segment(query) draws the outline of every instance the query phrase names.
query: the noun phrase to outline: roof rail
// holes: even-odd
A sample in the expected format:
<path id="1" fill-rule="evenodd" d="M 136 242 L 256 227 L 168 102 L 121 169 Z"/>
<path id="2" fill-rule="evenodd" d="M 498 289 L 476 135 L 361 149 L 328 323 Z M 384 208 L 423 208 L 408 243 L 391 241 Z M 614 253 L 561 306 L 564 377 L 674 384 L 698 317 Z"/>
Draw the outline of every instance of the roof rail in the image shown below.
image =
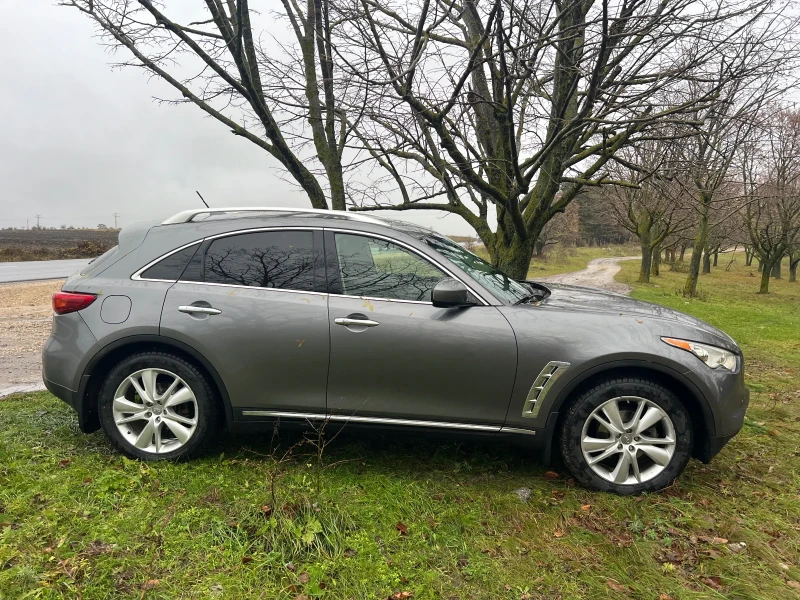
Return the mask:
<path id="1" fill-rule="evenodd" d="M 230 212 L 273 212 L 306 213 L 325 215 L 335 215 L 351 220 L 381 225 L 385 225 L 384 222 L 372 217 L 353 212 L 334 210 L 306 208 L 274 207 L 224 207 L 222 208 L 214 208 L 192 209 L 181 211 L 162 221 L 161 225 L 184 223 L 192 222 L 196 216 L 203 214 L 222 214 Z"/>

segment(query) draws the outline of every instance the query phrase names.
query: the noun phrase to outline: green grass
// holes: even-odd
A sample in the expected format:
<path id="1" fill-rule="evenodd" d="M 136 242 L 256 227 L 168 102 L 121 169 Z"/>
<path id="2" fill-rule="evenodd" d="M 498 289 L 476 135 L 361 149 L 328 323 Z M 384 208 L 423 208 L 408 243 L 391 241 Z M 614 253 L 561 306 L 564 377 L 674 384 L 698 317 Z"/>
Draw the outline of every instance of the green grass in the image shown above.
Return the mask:
<path id="1" fill-rule="evenodd" d="M 487 445 L 371 435 L 341 435 L 328 445 L 320 463 L 311 445 L 302 445 L 282 457 L 300 438 L 284 435 L 277 450 L 273 438 L 224 437 L 205 458 L 187 463 L 139 463 L 116 454 L 100 433 L 81 435 L 70 409 L 46 393 L 19 395 L 0 401 L 0 598 L 323 598 L 384 599 L 401 592 L 412 592 L 415 598 L 491 599 L 574 598 L 692 599 L 707 598 L 799 598 L 800 573 L 800 390 L 797 319 L 800 284 L 777 283 L 774 296 L 756 296 L 757 280 L 740 267 L 726 274 L 722 268 L 700 280 L 705 300 L 688 302 L 674 293 L 685 275 L 664 271 L 653 286 L 637 286 L 633 295 L 679 308 L 727 329 L 748 353 L 748 382 L 755 393 L 745 428 L 709 466 L 693 461 L 675 486 L 658 494 L 626 499 L 576 487 L 561 470 L 554 480 L 524 451 L 497 444 Z M 619 280 L 636 279 L 636 263 L 625 263 Z M 522 486 L 532 489 L 531 500 L 522 503 L 513 492 Z M 731 550 L 732 541 L 747 544 L 739 553 Z"/>

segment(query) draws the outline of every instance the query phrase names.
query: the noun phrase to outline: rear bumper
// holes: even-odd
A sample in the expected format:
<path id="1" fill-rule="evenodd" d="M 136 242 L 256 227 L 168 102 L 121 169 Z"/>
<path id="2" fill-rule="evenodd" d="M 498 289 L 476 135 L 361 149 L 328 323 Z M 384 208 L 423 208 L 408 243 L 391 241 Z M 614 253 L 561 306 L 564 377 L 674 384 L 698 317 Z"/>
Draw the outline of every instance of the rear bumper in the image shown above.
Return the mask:
<path id="1" fill-rule="evenodd" d="M 76 404 L 77 392 L 55 383 L 43 376 L 43 383 L 48 391 L 55 396 L 65 402 L 74 409 L 76 408 Z"/>

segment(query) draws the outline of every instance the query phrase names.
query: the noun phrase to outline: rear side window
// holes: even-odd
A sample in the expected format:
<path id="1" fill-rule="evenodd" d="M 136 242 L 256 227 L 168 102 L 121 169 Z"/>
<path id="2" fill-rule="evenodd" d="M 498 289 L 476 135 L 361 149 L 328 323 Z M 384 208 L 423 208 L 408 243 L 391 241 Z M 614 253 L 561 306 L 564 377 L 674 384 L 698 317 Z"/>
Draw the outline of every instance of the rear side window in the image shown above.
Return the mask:
<path id="1" fill-rule="evenodd" d="M 203 273 L 205 282 L 212 283 L 305 291 L 314 291 L 314 282 L 315 254 L 312 231 L 271 231 L 235 235 L 214 240 L 210 245 L 205 255 Z"/>
<path id="2" fill-rule="evenodd" d="M 189 262 L 199 247 L 200 243 L 198 243 L 173 253 L 160 261 L 146 270 L 141 274 L 141 278 L 173 281 L 177 281 L 181 276 Z"/>

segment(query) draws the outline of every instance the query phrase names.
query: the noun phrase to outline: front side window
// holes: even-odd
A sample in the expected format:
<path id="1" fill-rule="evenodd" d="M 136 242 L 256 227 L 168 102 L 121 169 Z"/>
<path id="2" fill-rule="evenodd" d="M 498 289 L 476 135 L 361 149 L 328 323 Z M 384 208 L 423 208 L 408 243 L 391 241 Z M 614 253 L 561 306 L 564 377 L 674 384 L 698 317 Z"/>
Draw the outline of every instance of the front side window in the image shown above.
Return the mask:
<path id="1" fill-rule="evenodd" d="M 335 239 L 339 270 L 343 294 L 348 295 L 414 301 L 431 301 L 432 290 L 439 281 L 447 276 L 440 270 L 419 256 L 385 240 L 363 236 L 337 233 Z"/>
<path id="2" fill-rule="evenodd" d="M 438 237 L 427 237 L 425 242 L 469 275 L 485 288 L 501 299 L 511 304 L 515 303 L 531 293 L 524 285 L 513 279 L 481 258 L 462 247 L 458 244 L 447 239 Z"/>
<path id="3" fill-rule="evenodd" d="M 214 240 L 209 246 L 205 256 L 203 269 L 204 281 L 210 283 L 306 291 L 314 291 L 314 273 L 315 257 L 312 231 L 270 231 L 235 235 Z"/>

